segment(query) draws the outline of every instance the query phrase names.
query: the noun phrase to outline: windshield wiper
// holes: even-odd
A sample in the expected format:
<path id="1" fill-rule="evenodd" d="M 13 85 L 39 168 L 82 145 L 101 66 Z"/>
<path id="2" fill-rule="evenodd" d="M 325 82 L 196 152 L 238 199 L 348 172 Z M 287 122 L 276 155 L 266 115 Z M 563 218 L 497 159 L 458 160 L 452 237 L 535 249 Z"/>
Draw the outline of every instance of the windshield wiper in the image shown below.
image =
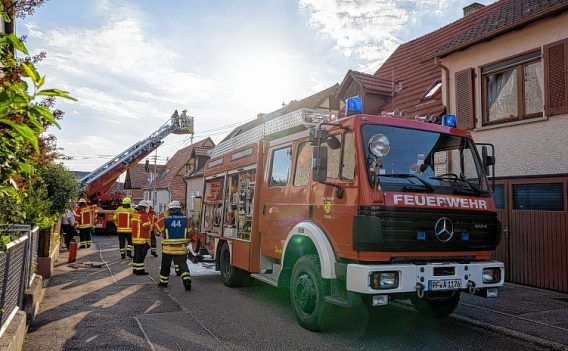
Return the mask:
<path id="1" fill-rule="evenodd" d="M 446 180 L 452 182 L 459 182 L 457 181 L 464 183 L 470 187 L 472 189 L 476 196 L 482 194 L 481 190 L 474 186 L 471 182 L 464 178 L 458 176 L 452 173 L 448 173 L 450 174 L 433 177 L 430 177 L 430 179 L 441 180 Z"/>
<path id="2" fill-rule="evenodd" d="M 393 174 L 379 174 L 379 177 L 401 178 L 411 178 L 416 179 L 421 182 L 424 186 L 426 188 L 431 192 L 434 192 L 434 189 L 431 184 L 416 175 L 412 174 L 400 173 L 397 173 Z"/>

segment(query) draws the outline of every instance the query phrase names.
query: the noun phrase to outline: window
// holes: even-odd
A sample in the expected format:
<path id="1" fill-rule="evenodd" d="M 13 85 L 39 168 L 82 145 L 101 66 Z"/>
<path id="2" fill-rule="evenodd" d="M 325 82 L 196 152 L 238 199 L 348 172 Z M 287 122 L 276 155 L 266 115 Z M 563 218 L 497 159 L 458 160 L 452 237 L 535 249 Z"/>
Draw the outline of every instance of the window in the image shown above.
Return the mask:
<path id="1" fill-rule="evenodd" d="M 308 183 L 311 171 L 312 149 L 311 145 L 307 143 L 302 143 L 298 146 L 294 180 L 294 186 L 306 186 Z"/>
<path id="2" fill-rule="evenodd" d="M 494 200 L 496 208 L 499 209 L 504 209 L 505 207 L 505 198 L 504 185 L 500 184 L 499 185 L 495 185 L 495 189 L 493 195 Z"/>
<path id="3" fill-rule="evenodd" d="M 350 180 L 354 180 L 355 164 L 355 151 L 354 146 L 353 133 L 348 132 L 344 134 L 344 143 L 343 160 L 342 173 L 341 175 L 343 179 Z"/>
<path id="4" fill-rule="evenodd" d="M 543 92 L 544 88 L 544 79 L 543 66 L 540 57 L 540 50 L 481 68 L 483 89 L 483 105 L 484 124 L 491 124 L 520 119 L 541 116 L 544 108 Z"/>
<path id="5" fill-rule="evenodd" d="M 329 146 L 330 142 L 321 144 L 322 146 L 327 148 L 327 177 L 334 179 L 339 179 L 340 175 L 341 161 L 341 135 L 331 135 L 330 138 L 335 138 L 335 141 L 338 142 L 339 147 L 334 149 Z"/>
<path id="6" fill-rule="evenodd" d="M 429 90 L 424 97 L 426 99 L 432 98 L 438 91 L 441 87 L 442 86 L 442 82 L 440 81 L 436 81 Z"/>
<path id="7" fill-rule="evenodd" d="M 269 186 L 283 186 L 287 185 L 291 162 L 291 147 L 287 147 L 281 149 L 275 150 L 272 155 L 271 174 L 270 179 Z"/>
<path id="8" fill-rule="evenodd" d="M 513 185 L 513 209 L 516 210 L 549 211 L 564 211 L 564 191 L 562 183 L 546 183 L 540 184 L 536 183 L 534 184 L 517 184 Z"/>

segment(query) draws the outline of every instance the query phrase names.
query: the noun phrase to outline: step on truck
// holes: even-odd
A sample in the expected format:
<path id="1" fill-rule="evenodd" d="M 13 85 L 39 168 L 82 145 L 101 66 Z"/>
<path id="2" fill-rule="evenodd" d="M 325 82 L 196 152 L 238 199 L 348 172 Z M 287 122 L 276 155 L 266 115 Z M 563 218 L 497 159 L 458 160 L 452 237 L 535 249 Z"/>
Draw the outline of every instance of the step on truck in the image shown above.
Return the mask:
<path id="1" fill-rule="evenodd" d="M 494 147 L 475 144 L 469 132 L 455 128 L 455 115 L 443 116 L 443 125 L 393 117 L 357 114 L 334 120 L 328 111 L 300 110 L 263 124 L 217 146 L 206 166 L 200 232 L 225 285 L 231 287 L 248 285 L 254 278 L 277 287 L 289 287 L 293 309 L 299 325 L 315 331 L 324 329 L 331 319 L 332 305 L 350 307 L 363 305 L 372 310 L 397 299 L 410 299 L 418 312 L 434 317 L 444 317 L 453 312 L 462 293 L 473 293 L 496 298 L 504 279 L 504 264 L 490 258 L 500 239 L 500 227 L 487 175 L 494 171 Z"/>

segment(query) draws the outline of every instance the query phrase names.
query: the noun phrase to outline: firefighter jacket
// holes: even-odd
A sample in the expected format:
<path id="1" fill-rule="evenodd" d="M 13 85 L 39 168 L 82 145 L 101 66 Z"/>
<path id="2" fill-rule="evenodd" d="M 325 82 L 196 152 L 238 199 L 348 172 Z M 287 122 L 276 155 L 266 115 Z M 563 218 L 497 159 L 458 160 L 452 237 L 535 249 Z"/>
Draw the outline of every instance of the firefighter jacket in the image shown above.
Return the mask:
<path id="1" fill-rule="evenodd" d="M 121 206 L 121 207 L 117 208 L 113 216 L 113 219 L 116 225 L 117 231 L 119 233 L 132 233 L 131 220 L 132 216 L 135 212 L 134 208 Z"/>
<path id="2" fill-rule="evenodd" d="M 162 235 L 161 241 L 163 254 L 178 255 L 187 255 L 187 217 L 181 213 L 173 213 L 166 216 L 162 216 L 156 223 L 156 228 Z"/>
<path id="3" fill-rule="evenodd" d="M 151 225 L 151 221 L 148 214 L 143 211 L 136 211 L 132 216 L 131 220 L 132 236 L 132 240 L 133 244 L 145 244 L 149 242 L 150 238 Z"/>
<path id="4" fill-rule="evenodd" d="M 81 229 L 90 228 L 94 226 L 94 207 L 92 206 L 82 206 L 84 207 L 79 207 L 76 209 L 74 214 L 77 225 L 78 228 Z"/>

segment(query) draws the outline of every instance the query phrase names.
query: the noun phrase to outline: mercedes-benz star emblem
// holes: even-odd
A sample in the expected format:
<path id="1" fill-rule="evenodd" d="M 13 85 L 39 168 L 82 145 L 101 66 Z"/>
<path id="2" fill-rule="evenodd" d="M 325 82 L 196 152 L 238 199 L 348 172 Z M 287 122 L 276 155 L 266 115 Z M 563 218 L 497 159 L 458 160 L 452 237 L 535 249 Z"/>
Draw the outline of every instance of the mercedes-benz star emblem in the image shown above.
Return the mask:
<path id="1" fill-rule="evenodd" d="M 435 235 L 438 240 L 442 242 L 446 242 L 450 240 L 453 236 L 454 232 L 453 224 L 451 220 L 450 219 L 445 217 L 442 217 L 436 222 L 435 227 Z"/>

